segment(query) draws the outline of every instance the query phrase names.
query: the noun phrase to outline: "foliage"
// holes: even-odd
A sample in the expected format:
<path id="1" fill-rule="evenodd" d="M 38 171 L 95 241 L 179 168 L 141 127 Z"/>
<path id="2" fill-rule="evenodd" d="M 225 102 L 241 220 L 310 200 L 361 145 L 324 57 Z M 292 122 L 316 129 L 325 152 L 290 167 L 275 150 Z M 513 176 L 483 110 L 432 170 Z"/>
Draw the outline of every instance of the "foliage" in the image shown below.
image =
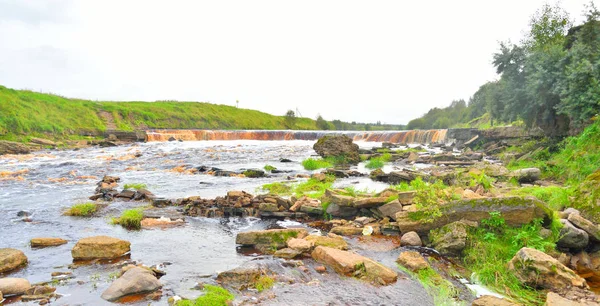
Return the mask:
<path id="1" fill-rule="evenodd" d="M 254 285 L 258 292 L 263 292 L 261 291 L 267 290 L 273 287 L 275 280 L 272 278 L 266 275 L 261 275 L 256 281 Z"/>
<path id="2" fill-rule="evenodd" d="M 235 297 L 234 295 L 225 289 L 219 286 L 210 285 L 206 284 L 203 290 L 205 294 L 192 301 L 193 300 L 182 300 L 177 302 L 176 306 L 225 306 L 229 304 Z"/>
<path id="3" fill-rule="evenodd" d="M 301 162 L 303 166 L 306 170 L 313 170 L 332 167 L 333 165 L 327 161 L 323 159 L 317 159 L 309 158 Z"/>
<path id="4" fill-rule="evenodd" d="M 316 121 L 316 125 L 319 130 L 329 130 L 330 128 L 330 126 L 328 122 L 320 115 L 318 115 Z"/>
<path id="5" fill-rule="evenodd" d="M 538 219 L 529 224 L 516 228 L 508 227 L 499 212 L 491 212 L 489 218 L 481 221 L 481 226 L 470 230 L 467 247 L 464 252 L 464 261 L 466 268 L 474 272 L 477 281 L 488 287 L 504 294 L 518 302 L 527 305 L 540 305 L 544 300 L 544 293 L 523 285 L 514 274 L 508 270 L 507 264 L 522 247 L 534 248 L 546 252 L 553 250 L 559 234 L 559 227 L 552 226 L 553 234 L 548 238 L 542 238 L 539 233 L 542 227 L 542 220 Z"/>
<path id="6" fill-rule="evenodd" d="M 291 194 L 292 190 L 292 186 L 289 186 L 291 185 L 280 182 L 276 182 L 272 183 L 266 184 L 261 187 L 263 190 L 267 190 L 269 193 L 279 195 L 286 195 Z"/>
<path id="7" fill-rule="evenodd" d="M 416 191 L 415 196 L 413 201 L 418 210 L 409 214 L 409 217 L 416 220 L 421 220 L 424 222 L 431 222 L 442 216 L 440 205 L 453 200 L 459 199 L 458 195 L 454 194 L 452 190 L 441 181 L 436 181 L 433 183 L 423 181 L 422 178 L 418 177 L 416 179 L 410 182 L 410 184 L 404 182 L 398 185 L 393 186 L 394 189 L 402 192 L 411 190 Z"/>
<path id="8" fill-rule="evenodd" d="M 384 164 L 383 160 L 380 158 L 372 158 L 368 160 L 368 161 L 365 165 L 366 168 L 371 169 L 376 169 L 383 168 Z"/>
<path id="9" fill-rule="evenodd" d="M 324 194 L 326 190 L 331 188 L 335 180 L 335 176 L 328 175 L 325 181 L 320 181 L 312 178 L 302 183 L 298 184 L 294 186 L 294 193 L 299 197 L 305 195 L 311 198 L 321 198 Z"/>
<path id="10" fill-rule="evenodd" d="M 291 129 L 293 129 L 295 125 L 296 121 L 296 116 L 294 111 L 292 110 L 288 110 L 285 115 L 285 124 L 286 128 Z"/>
<path id="11" fill-rule="evenodd" d="M 272 172 L 273 170 L 277 170 L 277 168 L 273 166 L 269 165 L 265 165 L 264 168 L 264 170 L 268 172 Z"/>
<path id="12" fill-rule="evenodd" d="M 471 178 L 470 181 L 469 185 L 472 187 L 478 186 L 482 186 L 486 192 L 492 189 L 493 185 L 494 179 L 488 176 L 482 170 L 482 172 L 478 174 L 474 173 L 470 173 Z"/>
<path id="13" fill-rule="evenodd" d="M 398 264 L 398 268 L 404 272 L 416 278 L 430 295 L 433 297 L 435 305 L 446 305 L 450 306 L 467 305 L 459 301 L 459 291 L 451 282 L 445 279 L 433 269 L 428 267 L 428 268 L 423 269 L 413 272 Z"/>
<path id="14" fill-rule="evenodd" d="M 97 211 L 98 207 L 95 203 L 91 203 L 89 202 L 87 203 L 75 204 L 68 210 L 64 213 L 65 215 L 70 216 L 76 216 L 87 217 L 92 215 Z"/>
<path id="15" fill-rule="evenodd" d="M 136 190 L 143 189 L 147 188 L 147 185 L 142 183 L 129 183 L 124 185 L 124 189 L 134 189 Z"/>
<path id="16" fill-rule="evenodd" d="M 113 224 L 118 224 L 128 229 L 134 229 L 136 230 L 141 229 L 141 222 L 143 218 L 143 211 L 140 207 L 135 209 L 130 209 L 123 212 L 119 218 L 113 218 L 112 221 Z"/>
<path id="17" fill-rule="evenodd" d="M 562 208 L 571 207 L 571 198 L 575 193 L 575 188 L 571 187 L 551 186 L 546 187 L 538 186 L 532 186 L 530 187 L 524 187 L 517 189 L 513 190 L 511 193 L 515 195 L 524 196 L 533 196 L 544 202 L 551 208 L 554 210 L 561 210 Z"/>

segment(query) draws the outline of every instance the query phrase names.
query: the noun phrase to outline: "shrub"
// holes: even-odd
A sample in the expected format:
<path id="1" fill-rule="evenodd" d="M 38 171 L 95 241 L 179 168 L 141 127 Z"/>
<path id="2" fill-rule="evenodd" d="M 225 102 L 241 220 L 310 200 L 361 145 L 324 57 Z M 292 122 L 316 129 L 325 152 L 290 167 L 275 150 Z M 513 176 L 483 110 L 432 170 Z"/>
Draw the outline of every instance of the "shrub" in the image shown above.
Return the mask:
<path id="1" fill-rule="evenodd" d="M 96 212 L 98 208 L 97 204 L 88 202 L 88 203 L 77 204 L 73 205 L 70 209 L 65 212 L 65 215 L 72 216 L 76 216 L 87 217 L 92 215 Z"/>
<path id="2" fill-rule="evenodd" d="M 383 167 L 384 165 L 384 163 L 382 159 L 378 158 L 371 158 L 365 165 L 366 168 L 371 169 L 378 169 Z"/>
<path id="3" fill-rule="evenodd" d="M 136 230 L 141 228 L 141 222 L 143 218 L 143 209 L 139 208 L 134 209 L 130 209 L 123 212 L 119 218 L 113 218 L 113 224 L 118 224 L 128 229 L 136 229 Z"/>
<path id="4" fill-rule="evenodd" d="M 332 167 L 333 165 L 327 161 L 322 159 L 317 159 L 309 158 L 301 162 L 303 166 L 306 170 L 314 170 L 324 168 Z"/>
<path id="5" fill-rule="evenodd" d="M 268 276 L 264 275 L 262 277 L 261 275 L 255 283 L 255 288 L 260 292 L 270 289 L 274 284 L 274 279 Z"/>

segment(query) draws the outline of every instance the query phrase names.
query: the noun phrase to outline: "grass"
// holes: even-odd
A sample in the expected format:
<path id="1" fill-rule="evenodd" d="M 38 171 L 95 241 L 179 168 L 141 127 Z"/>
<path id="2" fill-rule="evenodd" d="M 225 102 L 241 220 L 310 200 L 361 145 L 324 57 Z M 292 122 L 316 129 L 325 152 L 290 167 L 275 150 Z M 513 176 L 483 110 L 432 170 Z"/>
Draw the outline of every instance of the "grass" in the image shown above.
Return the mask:
<path id="1" fill-rule="evenodd" d="M 73 216 L 88 217 L 92 215 L 96 212 L 98 208 L 97 204 L 93 203 L 80 203 L 82 204 L 77 204 L 73 205 L 70 209 L 65 212 L 65 215 L 69 216 Z"/>
<path id="2" fill-rule="evenodd" d="M 268 172 L 272 172 L 273 170 L 277 170 L 277 168 L 273 166 L 269 165 L 265 165 L 264 168 L 264 170 Z"/>
<path id="3" fill-rule="evenodd" d="M 555 210 L 560 210 L 567 207 L 571 207 L 571 197 L 575 195 L 576 190 L 572 187 L 550 186 L 546 187 L 538 186 L 532 186 L 530 187 L 524 187 L 511 191 L 511 194 L 521 196 L 533 196 L 544 202 L 551 208 Z"/>
<path id="4" fill-rule="evenodd" d="M 541 305 L 545 299 L 545 294 L 522 284 L 506 265 L 522 247 L 534 248 L 546 252 L 554 250 L 556 241 L 559 237 L 560 223 L 554 220 L 552 224 L 553 235 L 548 238 L 542 238 L 539 234 L 542 224 L 542 220 L 536 220 L 530 224 L 515 228 L 507 227 L 499 212 L 493 212 L 488 219 L 482 219 L 480 228 L 472 229 L 469 235 L 468 244 L 464 252 L 464 262 L 467 269 L 473 271 L 477 282 L 505 295 L 524 305 Z"/>
<path id="5" fill-rule="evenodd" d="M 418 210 L 409 214 L 410 217 L 415 220 L 420 220 L 424 222 L 431 222 L 437 218 L 441 217 L 442 213 L 440 209 L 440 205 L 447 202 L 460 199 L 460 196 L 454 193 L 452 189 L 447 186 L 441 181 L 437 181 L 433 183 L 425 182 L 419 177 L 409 183 L 402 182 L 402 183 L 391 187 L 401 192 L 408 191 L 416 191 L 415 196 L 413 201 Z"/>
<path id="6" fill-rule="evenodd" d="M 333 166 L 333 164 L 332 164 L 327 161 L 323 159 L 317 159 L 309 158 L 303 161 L 302 162 L 302 166 L 307 170 L 315 170 L 323 168 L 328 168 Z"/>
<path id="7" fill-rule="evenodd" d="M 143 209 L 139 208 L 130 209 L 123 212 L 119 218 L 113 218 L 112 221 L 113 224 L 118 224 L 128 229 L 133 229 L 137 230 L 141 229 L 141 222 L 143 218 Z"/>
<path id="8" fill-rule="evenodd" d="M 262 189 L 267 191 L 271 194 L 282 195 L 289 195 L 291 194 L 293 189 L 291 185 L 289 184 L 284 183 L 280 182 L 275 182 L 273 183 L 265 184 L 261 186 Z"/>
<path id="9" fill-rule="evenodd" d="M 482 170 L 482 172 L 478 174 L 474 173 L 470 173 L 471 179 L 470 177 L 469 187 L 482 186 L 486 192 L 492 189 L 494 181 L 496 181 L 494 179 L 488 176 Z"/>
<path id="10" fill-rule="evenodd" d="M 183 300 L 177 302 L 176 306 L 225 306 L 229 304 L 235 297 L 234 295 L 225 289 L 219 286 L 209 285 L 204 285 L 204 290 L 205 294 L 199 297 L 194 300 Z"/>
<path id="11" fill-rule="evenodd" d="M 322 197 L 327 189 L 331 189 L 336 177 L 328 175 L 325 181 L 321 181 L 314 179 L 310 179 L 305 182 L 295 185 L 293 192 L 299 197 L 304 195 L 313 198 L 317 199 Z"/>
<path id="12" fill-rule="evenodd" d="M 368 160 L 368 161 L 365 165 L 366 168 L 371 169 L 376 169 L 383 168 L 384 164 L 384 162 L 379 158 L 372 158 Z"/>
<path id="13" fill-rule="evenodd" d="M 258 292 L 263 292 L 261 291 L 267 290 L 273 287 L 275 280 L 272 278 L 266 275 L 262 275 L 264 276 L 260 276 L 254 285 Z"/>
<path id="14" fill-rule="evenodd" d="M 401 265 L 397 265 L 399 269 L 417 279 L 425 289 L 433 298 L 435 306 L 446 305 L 467 305 L 463 302 L 458 302 L 459 295 L 459 291 L 452 283 L 445 279 L 432 268 L 427 268 L 414 272 L 410 271 Z"/>
<path id="15" fill-rule="evenodd" d="M 142 183 L 129 183 L 124 185 L 124 189 L 133 189 L 138 190 L 147 188 L 147 185 Z"/>

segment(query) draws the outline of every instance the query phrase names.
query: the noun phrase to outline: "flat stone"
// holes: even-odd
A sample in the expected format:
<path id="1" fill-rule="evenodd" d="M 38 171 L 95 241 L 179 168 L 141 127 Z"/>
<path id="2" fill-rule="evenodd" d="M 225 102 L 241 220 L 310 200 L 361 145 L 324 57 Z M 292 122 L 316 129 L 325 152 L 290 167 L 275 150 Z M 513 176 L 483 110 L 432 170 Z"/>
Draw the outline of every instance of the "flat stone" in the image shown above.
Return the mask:
<path id="1" fill-rule="evenodd" d="M 384 197 L 371 197 L 369 198 L 365 198 L 354 201 L 354 205 L 353 206 L 360 209 L 361 208 L 368 208 L 380 206 L 384 204 L 386 204 L 388 198 Z"/>
<path id="2" fill-rule="evenodd" d="M 570 300 L 563 297 L 556 293 L 552 292 L 548 292 L 546 300 L 544 306 L 598 306 L 599 304 L 597 303 L 585 301 L 580 301 L 582 302 Z"/>
<path id="3" fill-rule="evenodd" d="M 259 209 L 260 211 L 271 212 L 275 212 L 279 211 L 278 205 L 273 203 L 262 203 L 260 204 L 259 205 Z"/>
<path id="4" fill-rule="evenodd" d="M 56 291 L 56 288 L 49 286 L 33 286 L 26 290 L 25 294 L 30 295 L 47 295 L 52 293 Z"/>
<path id="5" fill-rule="evenodd" d="M 20 250 L 8 248 L 2 248 L 0 251 L 0 273 L 11 271 L 27 264 L 28 260 L 24 253 Z"/>
<path id="6" fill-rule="evenodd" d="M 347 250 L 348 246 L 347 242 L 343 238 L 339 236 L 335 237 L 320 236 L 314 235 L 310 235 L 304 238 L 304 239 L 310 242 L 315 246 L 322 246 L 343 250 Z"/>
<path id="7" fill-rule="evenodd" d="M 117 258 L 124 255 L 130 251 L 130 242 L 116 238 L 105 236 L 95 236 L 86 238 L 80 239 L 71 251 L 72 256 L 75 260 L 98 259 L 108 259 Z"/>
<path id="8" fill-rule="evenodd" d="M 472 306 L 519 306 L 519 304 L 516 304 L 506 299 L 497 297 L 495 296 L 488 295 L 484 295 L 480 297 L 473 301 Z"/>
<path id="9" fill-rule="evenodd" d="M 30 240 L 31 247 L 42 247 L 57 246 L 62 245 L 67 243 L 69 241 L 59 238 L 34 238 Z"/>
<path id="10" fill-rule="evenodd" d="M 395 220 L 396 213 L 403 211 L 403 207 L 401 203 L 397 199 L 392 201 L 377 208 L 382 215 L 391 219 Z"/>
<path id="11" fill-rule="evenodd" d="M 345 236 L 362 235 L 363 229 L 362 227 L 346 226 L 337 226 L 332 228 L 330 232 L 339 235 Z"/>
<path id="12" fill-rule="evenodd" d="M 27 279 L 19 278 L 0 278 L 0 291 L 4 296 L 21 295 L 25 293 L 31 286 Z"/>
<path id="13" fill-rule="evenodd" d="M 592 222 L 584 218 L 578 213 L 570 213 L 568 217 L 568 221 L 570 221 L 574 225 L 579 228 L 583 230 L 588 234 L 590 239 L 597 242 L 600 241 L 600 228 Z"/>
<path id="14" fill-rule="evenodd" d="M 302 254 L 302 252 L 295 249 L 289 248 L 282 248 L 284 249 L 277 250 L 273 255 L 273 256 L 286 259 L 292 259 Z"/>
<path id="15" fill-rule="evenodd" d="M 113 282 L 107 290 L 103 292 L 101 296 L 104 300 L 111 301 L 115 301 L 121 298 L 129 295 L 152 292 L 158 289 L 162 286 L 152 271 L 151 270 L 139 267 L 135 267 L 126 271 L 123 275 Z"/>
<path id="16" fill-rule="evenodd" d="M 423 269 L 430 268 L 430 266 L 426 259 L 422 255 L 415 251 L 405 251 L 400 254 L 396 261 L 403 266 L 412 271 L 415 272 Z"/>
<path id="17" fill-rule="evenodd" d="M 287 245 L 287 241 L 292 238 L 305 238 L 308 234 L 307 230 L 303 228 L 291 228 L 289 229 L 278 229 L 255 231 L 241 232 L 236 235 L 236 244 L 248 246 L 261 246 L 266 247 L 274 252 L 275 250 L 285 248 Z"/>
<path id="18" fill-rule="evenodd" d="M 396 282 L 397 278 L 397 273 L 394 271 L 369 258 L 351 252 L 320 246 L 315 248 L 312 254 L 313 259 L 319 262 L 331 266 L 337 273 L 349 276 L 354 276 L 360 278 L 365 278 L 370 281 L 383 285 L 387 285 Z"/>
<path id="19" fill-rule="evenodd" d="M 350 206 L 345 206 L 334 203 L 330 203 L 327 207 L 326 212 L 331 215 L 335 217 L 341 217 L 346 218 L 355 216 L 358 212 L 358 209 L 354 207 Z"/>
<path id="20" fill-rule="evenodd" d="M 314 242 L 304 239 L 292 238 L 287 241 L 287 247 L 296 250 L 300 252 L 307 252 L 311 251 L 314 245 Z"/>

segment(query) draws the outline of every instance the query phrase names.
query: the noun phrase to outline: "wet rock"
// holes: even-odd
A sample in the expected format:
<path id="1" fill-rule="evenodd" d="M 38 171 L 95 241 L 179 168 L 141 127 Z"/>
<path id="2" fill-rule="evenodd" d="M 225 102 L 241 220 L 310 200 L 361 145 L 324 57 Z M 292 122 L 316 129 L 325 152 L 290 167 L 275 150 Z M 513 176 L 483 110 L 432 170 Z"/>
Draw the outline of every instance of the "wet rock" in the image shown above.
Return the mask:
<path id="1" fill-rule="evenodd" d="M 285 158 L 281 158 L 279 161 L 282 163 L 288 163 L 293 162 L 292 160 Z"/>
<path id="2" fill-rule="evenodd" d="M 287 240 L 294 238 L 305 238 L 308 234 L 307 230 L 303 228 L 292 228 L 290 229 L 277 229 L 243 232 L 236 234 L 236 244 L 247 246 L 253 246 L 266 253 L 272 253 L 276 250 L 287 247 Z"/>
<path id="3" fill-rule="evenodd" d="M 401 240 L 401 246 L 422 246 L 422 242 L 419 236 L 416 232 L 412 231 L 413 232 L 408 232 L 402 235 Z"/>
<path id="4" fill-rule="evenodd" d="M 115 301 L 122 297 L 135 294 L 148 293 L 157 290 L 162 286 L 152 271 L 151 270 L 139 267 L 135 267 L 126 271 L 123 275 L 113 282 L 109 288 L 102 293 L 101 297 L 108 301 Z"/>
<path id="5" fill-rule="evenodd" d="M 27 217 L 31 216 L 31 213 L 30 213 L 26 211 L 19 211 L 17 214 L 18 217 Z"/>
<path id="6" fill-rule="evenodd" d="M 557 242 L 557 246 L 563 248 L 567 248 L 571 249 L 578 250 L 585 248 L 588 244 L 589 240 L 589 236 L 585 231 L 580 229 L 576 227 L 570 222 L 568 220 L 560 219 L 560 222 L 564 225 L 560 230 L 559 239 Z"/>
<path id="7" fill-rule="evenodd" d="M 544 306 L 595 306 L 600 305 L 599 303 L 588 301 L 580 301 L 582 302 L 567 299 L 554 292 L 548 292 Z"/>
<path id="8" fill-rule="evenodd" d="M 117 146 L 117 143 L 113 141 L 110 141 L 105 139 L 98 142 L 98 145 L 101 147 L 113 147 Z"/>
<path id="9" fill-rule="evenodd" d="M 177 139 L 175 137 L 171 136 L 168 138 L 168 141 L 173 142 L 171 141 L 176 141 Z"/>
<path id="10" fill-rule="evenodd" d="M 497 297 L 495 296 L 488 295 L 484 295 L 480 297 L 473 301 L 472 306 L 517 306 L 520 304 L 516 304 L 506 299 Z"/>
<path id="11" fill-rule="evenodd" d="M 316 272 L 321 273 L 321 274 L 326 272 L 327 270 L 325 266 L 316 266 L 315 269 Z"/>
<path id="12" fill-rule="evenodd" d="M 59 238 L 34 238 L 30 240 L 31 247 L 44 247 L 57 246 L 62 245 L 67 243 L 67 240 L 66 240 Z"/>
<path id="13" fill-rule="evenodd" d="M 28 260 L 24 253 L 19 250 L 8 248 L 0 249 L 0 273 L 8 272 L 16 269 L 27 264 Z M 7 294 L 6 292 L 3 293 Z"/>
<path id="14" fill-rule="evenodd" d="M 332 216 L 335 217 L 339 217 L 346 218 L 355 216 L 358 212 L 358 211 L 359 210 L 354 207 L 350 206 L 343 206 L 336 203 L 333 203 L 329 202 L 331 203 L 327 206 L 326 212 Z"/>
<path id="15" fill-rule="evenodd" d="M 363 256 L 346 251 L 321 246 L 317 246 L 311 255 L 316 261 L 330 266 L 338 273 L 349 276 L 353 276 L 359 278 L 364 278 L 372 282 L 383 285 L 387 285 L 396 282 L 397 278 L 397 273 L 390 269 L 373 260 Z"/>
<path id="16" fill-rule="evenodd" d="M 275 212 L 279 211 L 278 205 L 277 204 L 269 203 L 262 203 L 260 204 L 259 205 L 259 210 L 262 212 Z"/>
<path id="17" fill-rule="evenodd" d="M 361 161 L 359 154 L 359 146 L 353 143 L 351 138 L 347 136 L 343 135 L 330 135 L 321 137 L 313 146 L 313 149 L 322 157 L 335 157 L 344 156 L 346 161 L 351 164 L 357 164 Z"/>
<path id="18" fill-rule="evenodd" d="M 53 141 L 47 139 L 37 138 L 31 138 L 30 141 L 32 143 L 48 146 L 56 146 L 56 143 Z"/>
<path id="19" fill-rule="evenodd" d="M 430 268 L 430 266 L 426 259 L 422 255 L 415 251 L 405 251 L 400 254 L 396 261 L 403 266 L 412 271 L 416 272 L 423 269 Z"/>
<path id="20" fill-rule="evenodd" d="M 589 238 L 596 242 L 600 241 L 600 228 L 592 222 L 584 218 L 580 214 L 572 213 L 568 215 L 568 220 L 574 225 L 579 228 L 583 230 L 588 234 Z"/>
<path id="21" fill-rule="evenodd" d="M 296 250 L 302 253 L 311 251 L 314 245 L 313 241 L 306 240 L 306 236 L 305 238 L 305 239 L 292 238 L 287 241 L 287 247 Z"/>
<path id="22" fill-rule="evenodd" d="M 141 227 L 144 228 L 148 228 L 159 227 L 163 228 L 167 227 L 178 226 L 185 224 L 185 220 L 179 219 L 171 220 L 171 218 L 161 217 L 159 218 L 144 218 L 141 222 Z"/>
<path id="23" fill-rule="evenodd" d="M 377 208 L 380 213 L 384 216 L 389 218 L 395 220 L 395 215 L 399 212 L 403 210 L 403 206 L 402 205 L 398 200 L 394 200 Z"/>
<path id="24" fill-rule="evenodd" d="M 173 204 L 172 200 L 164 198 L 154 198 L 152 201 L 152 206 L 157 207 L 165 207 L 173 205 Z"/>
<path id="25" fill-rule="evenodd" d="M 292 259 L 302 254 L 302 252 L 298 250 L 290 248 L 282 248 L 284 249 L 277 250 L 273 255 L 273 256 L 286 259 Z"/>
<path id="26" fill-rule="evenodd" d="M 138 201 L 147 199 L 148 200 L 152 200 L 156 197 L 153 193 L 146 189 L 143 188 L 136 191 L 135 192 L 135 196 L 134 194 L 133 200 Z"/>
<path id="27" fill-rule="evenodd" d="M 49 286 L 33 286 L 26 290 L 25 293 L 27 295 L 48 295 L 55 292 L 56 290 L 56 288 Z"/>
<path id="28" fill-rule="evenodd" d="M 111 184 L 119 182 L 121 180 L 120 177 L 113 176 L 109 176 L 108 175 L 104 176 L 101 182 L 104 183 Z"/>
<path id="29" fill-rule="evenodd" d="M 460 221 L 448 224 L 439 229 L 430 231 L 429 236 L 432 246 L 435 249 L 441 254 L 447 256 L 460 256 L 466 246 L 467 234 L 467 229 L 468 225 Z"/>
<path id="30" fill-rule="evenodd" d="M 0 141 L 0 155 L 7 154 L 28 154 L 30 153 L 30 149 L 26 146 L 20 143 L 16 142 L 1 140 Z"/>
<path id="31" fill-rule="evenodd" d="M 500 212 L 507 225 L 515 227 L 527 224 L 537 218 L 549 218 L 550 209 L 542 202 L 534 198 L 528 197 L 500 197 L 496 198 L 489 198 L 462 200 L 450 202 L 440 207 L 442 217 L 426 222 L 423 220 L 414 220 L 414 216 L 415 212 L 407 211 L 397 212 L 396 219 L 401 232 L 415 231 L 421 235 L 426 235 L 432 229 L 439 228 L 449 223 L 462 220 L 474 221 L 478 222 L 489 217 L 489 213 L 495 211 Z"/>
<path id="32" fill-rule="evenodd" d="M 347 226 L 337 226 L 332 228 L 330 232 L 339 235 L 345 236 L 362 235 L 363 231 L 363 227 Z"/>
<path id="33" fill-rule="evenodd" d="M 262 267 L 255 263 L 243 266 L 219 273 L 217 277 L 217 282 L 223 286 L 233 287 L 241 289 L 245 288 L 252 287 L 260 277 L 262 275 L 266 274 L 267 269 Z"/>
<path id="34" fill-rule="evenodd" d="M 315 246 L 322 246 L 343 250 L 347 250 L 348 246 L 347 242 L 343 238 L 339 236 L 335 237 L 320 236 L 314 235 L 310 235 L 304 238 L 304 239 L 310 242 Z"/>
<path id="35" fill-rule="evenodd" d="M 248 169 L 243 172 L 244 176 L 245 176 L 249 178 L 258 178 L 263 177 L 265 176 L 265 172 L 263 170 L 255 169 Z"/>
<path id="36" fill-rule="evenodd" d="M 540 179 L 541 174 L 541 170 L 537 168 L 524 168 L 526 169 L 521 169 L 513 171 L 511 174 L 514 177 L 521 183 L 531 183 L 536 181 Z"/>
<path id="37" fill-rule="evenodd" d="M 126 189 L 122 191 L 117 195 L 118 198 L 133 199 L 135 197 L 136 193 L 136 192 L 132 190 L 128 190 Z"/>
<path id="38" fill-rule="evenodd" d="M 371 197 L 369 198 L 365 198 L 354 201 L 354 205 L 353 206 L 360 209 L 361 208 L 370 208 L 380 206 L 387 203 L 388 198 L 386 197 Z"/>
<path id="39" fill-rule="evenodd" d="M 4 296 L 21 295 L 25 293 L 31 286 L 28 280 L 21 278 L 0 278 L 0 291 Z"/>
<path id="40" fill-rule="evenodd" d="M 563 290 L 573 287 L 588 288 L 585 280 L 579 276 L 573 271 L 562 264 L 559 261 L 544 253 L 535 249 L 527 248 L 521 248 L 508 264 L 508 268 L 515 274 L 520 281 L 527 285 L 537 288 L 542 288 L 552 290 Z"/>
<path id="41" fill-rule="evenodd" d="M 324 173 L 315 173 L 311 175 L 311 179 L 318 180 L 316 181 L 323 182 L 327 180 L 327 175 Z"/>
<path id="42" fill-rule="evenodd" d="M 129 252 L 131 243 L 128 241 L 106 236 L 95 236 L 80 239 L 73 248 L 71 252 L 72 256 L 75 260 L 104 259 L 108 259 L 117 258 L 124 255 Z"/>

